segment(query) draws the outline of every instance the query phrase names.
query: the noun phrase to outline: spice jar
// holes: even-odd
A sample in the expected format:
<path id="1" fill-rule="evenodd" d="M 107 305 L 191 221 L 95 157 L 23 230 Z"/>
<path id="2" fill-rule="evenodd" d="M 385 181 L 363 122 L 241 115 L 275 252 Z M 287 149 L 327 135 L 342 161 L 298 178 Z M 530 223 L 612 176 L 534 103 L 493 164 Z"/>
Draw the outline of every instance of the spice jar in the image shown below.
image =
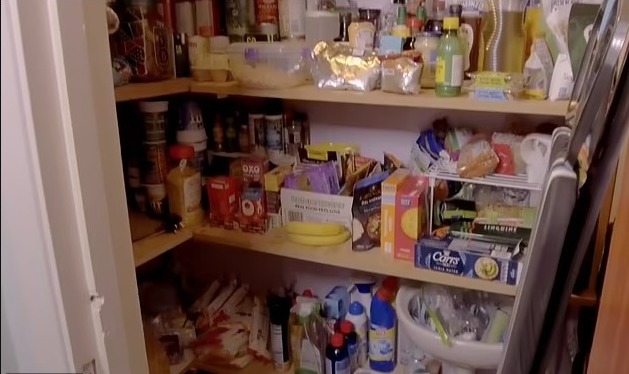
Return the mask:
<path id="1" fill-rule="evenodd" d="M 201 207 L 201 177 L 198 169 L 191 166 L 196 153 L 192 146 L 182 145 L 175 145 L 170 148 L 170 157 L 179 161 L 179 165 L 170 171 L 167 178 L 167 191 L 169 202 L 170 212 L 181 217 L 184 226 L 193 226 L 202 222 L 203 216 L 203 211 Z"/>
<path id="2" fill-rule="evenodd" d="M 422 32 L 416 35 L 414 44 L 415 50 L 421 51 L 423 62 L 423 68 L 421 78 L 421 87 L 426 88 L 435 88 L 436 61 L 437 57 L 437 50 L 439 43 L 439 37 L 437 34 L 429 32 Z"/>

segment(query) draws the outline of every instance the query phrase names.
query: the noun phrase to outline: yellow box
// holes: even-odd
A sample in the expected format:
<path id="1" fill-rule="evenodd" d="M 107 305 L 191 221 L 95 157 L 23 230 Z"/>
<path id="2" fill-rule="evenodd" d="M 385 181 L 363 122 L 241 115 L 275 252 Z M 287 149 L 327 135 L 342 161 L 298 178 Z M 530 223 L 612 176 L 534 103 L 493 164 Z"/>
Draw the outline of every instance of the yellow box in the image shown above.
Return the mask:
<path id="1" fill-rule="evenodd" d="M 406 169 L 398 169 L 384 181 L 382 182 L 381 189 L 382 198 L 381 199 L 381 247 L 386 254 L 393 255 L 394 251 L 395 217 L 396 195 L 399 188 L 408 177 L 410 175 L 410 171 Z"/>

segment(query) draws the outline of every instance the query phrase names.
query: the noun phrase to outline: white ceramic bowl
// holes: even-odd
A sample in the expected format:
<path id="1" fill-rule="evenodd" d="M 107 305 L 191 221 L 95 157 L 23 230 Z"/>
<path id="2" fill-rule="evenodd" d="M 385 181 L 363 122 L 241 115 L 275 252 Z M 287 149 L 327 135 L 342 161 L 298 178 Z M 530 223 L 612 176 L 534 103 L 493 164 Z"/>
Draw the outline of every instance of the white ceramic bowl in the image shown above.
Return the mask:
<path id="1" fill-rule="evenodd" d="M 421 292 L 421 289 L 404 286 L 399 289 L 396 300 L 396 311 L 398 315 L 399 329 L 404 329 L 408 337 L 422 350 L 440 360 L 456 366 L 474 369 L 497 369 L 503 353 L 503 344 L 489 344 L 457 340 L 452 340 L 452 345 L 449 347 L 444 345 L 437 334 L 429 329 L 423 327 L 414 322 L 409 311 L 409 303 L 414 296 Z"/>

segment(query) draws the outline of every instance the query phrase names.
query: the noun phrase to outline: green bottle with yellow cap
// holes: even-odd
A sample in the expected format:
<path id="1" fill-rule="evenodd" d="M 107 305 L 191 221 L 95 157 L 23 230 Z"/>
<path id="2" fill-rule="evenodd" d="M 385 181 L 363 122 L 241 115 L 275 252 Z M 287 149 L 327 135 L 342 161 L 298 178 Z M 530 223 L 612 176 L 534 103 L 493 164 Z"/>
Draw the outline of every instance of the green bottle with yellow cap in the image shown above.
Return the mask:
<path id="1" fill-rule="evenodd" d="M 442 97 L 453 97 L 460 96 L 463 82 L 465 46 L 458 35 L 459 21 L 458 17 L 445 17 L 443 23 L 443 33 L 438 44 L 435 77 L 435 91 L 437 96 Z"/>

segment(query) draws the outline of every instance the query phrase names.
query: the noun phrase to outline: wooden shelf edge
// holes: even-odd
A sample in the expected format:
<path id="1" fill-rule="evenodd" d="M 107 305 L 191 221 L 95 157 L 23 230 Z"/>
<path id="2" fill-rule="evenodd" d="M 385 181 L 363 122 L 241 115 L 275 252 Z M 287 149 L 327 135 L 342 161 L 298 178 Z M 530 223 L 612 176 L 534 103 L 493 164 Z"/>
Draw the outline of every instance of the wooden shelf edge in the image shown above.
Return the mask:
<path id="1" fill-rule="evenodd" d="M 144 83 L 132 83 L 114 88 L 116 102 L 121 102 L 144 99 L 154 98 L 164 96 L 187 93 L 190 92 L 190 84 L 191 80 L 188 78 L 178 78 L 176 79 L 156 82 Z"/>
<path id="2" fill-rule="evenodd" d="M 184 229 L 174 233 L 163 233 L 155 234 L 143 239 L 133 242 L 133 251 L 135 267 L 137 267 L 182 244 L 192 238 L 192 232 Z"/>
<path id="3" fill-rule="evenodd" d="M 423 269 L 416 268 L 411 261 L 396 260 L 390 255 L 384 254 L 379 247 L 366 252 L 356 252 L 351 250 L 351 244 L 347 242 L 341 245 L 322 247 L 310 247 L 289 242 L 284 232 L 280 229 L 272 230 L 268 233 L 263 235 L 237 232 L 204 226 L 193 230 L 193 239 L 197 242 L 264 253 L 320 264 L 350 269 L 363 272 L 393 276 L 405 279 L 425 282 L 512 296 L 516 294 L 517 286 L 508 285 L 501 283 L 469 278 Z"/>
<path id="4" fill-rule="evenodd" d="M 592 307 L 596 306 L 597 302 L 597 297 L 596 293 L 590 290 L 587 290 L 580 294 L 572 294 L 569 303 L 570 306 L 577 307 Z"/>
<path id="5" fill-rule="evenodd" d="M 519 100 L 504 102 L 494 102 L 473 100 L 465 96 L 453 98 L 437 98 L 433 90 L 427 88 L 418 95 L 400 95 L 378 91 L 366 92 L 359 92 L 319 89 L 313 86 L 302 86 L 285 89 L 252 89 L 239 86 L 232 82 L 223 83 L 201 82 L 190 81 L 190 92 L 195 93 L 214 94 L 220 96 L 227 96 L 231 95 L 240 96 L 273 98 L 290 100 L 353 104 L 405 107 L 483 112 L 508 113 L 531 115 L 558 116 L 565 116 L 569 101 L 529 100 Z"/>

